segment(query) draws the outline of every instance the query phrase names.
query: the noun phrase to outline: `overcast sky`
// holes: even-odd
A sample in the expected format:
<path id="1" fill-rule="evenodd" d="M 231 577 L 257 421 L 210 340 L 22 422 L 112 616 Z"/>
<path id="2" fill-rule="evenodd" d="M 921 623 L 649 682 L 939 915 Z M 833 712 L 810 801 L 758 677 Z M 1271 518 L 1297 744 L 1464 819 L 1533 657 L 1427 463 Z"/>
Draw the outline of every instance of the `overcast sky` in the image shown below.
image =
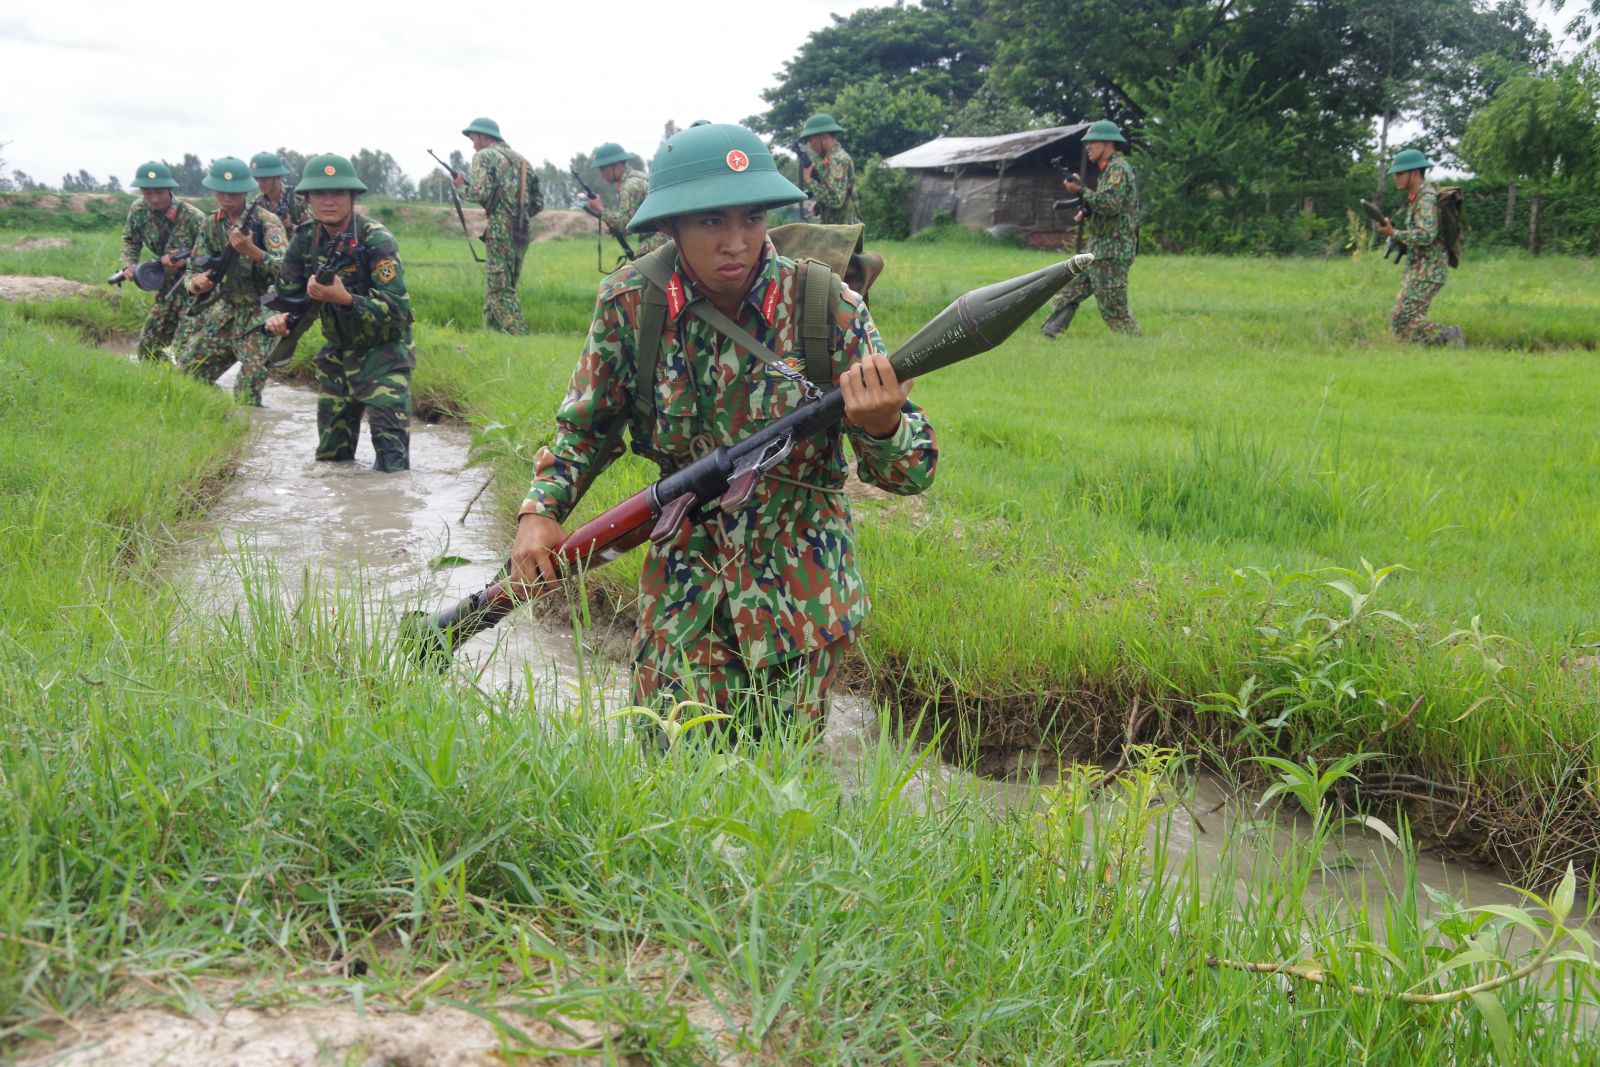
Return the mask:
<path id="1" fill-rule="evenodd" d="M 385 3 L 166 4 L 37 0 L 0 12 L 0 138 L 6 163 L 52 185 L 83 167 L 103 182 L 113 173 L 127 186 L 140 162 L 152 158 L 242 156 L 282 146 L 308 153 L 376 148 L 390 151 L 413 181 L 434 166 L 425 151 L 471 150 L 459 131 L 478 114 L 496 119 L 510 144 L 534 160 L 560 163 L 611 139 L 650 159 L 666 122 L 736 121 L 765 108 L 760 95 L 809 34 L 839 15 L 876 4 L 859 0 L 787 0 L 782 6 L 727 0 L 516 5 L 475 0 L 390 0 Z"/>

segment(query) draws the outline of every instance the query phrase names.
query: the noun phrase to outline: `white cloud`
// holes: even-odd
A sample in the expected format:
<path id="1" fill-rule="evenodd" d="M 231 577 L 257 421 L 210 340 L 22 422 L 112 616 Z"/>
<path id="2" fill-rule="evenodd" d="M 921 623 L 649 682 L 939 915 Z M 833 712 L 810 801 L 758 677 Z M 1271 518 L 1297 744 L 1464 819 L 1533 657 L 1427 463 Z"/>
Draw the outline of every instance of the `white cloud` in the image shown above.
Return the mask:
<path id="1" fill-rule="evenodd" d="M 830 23 L 829 15 L 875 5 L 864 0 L 797 0 L 778 6 L 723 0 L 678 4 L 624 0 L 605 4 L 510 5 L 464 0 L 441 4 L 396 0 L 381 6 L 320 4 L 181 7 L 62 0 L 0 18 L 0 65 L 6 84 L 0 115 L 6 162 L 52 184 L 81 168 L 127 181 L 145 158 L 244 156 L 282 145 L 304 152 L 387 149 L 414 179 L 432 168 L 425 150 L 471 149 L 459 132 L 475 115 L 494 117 L 512 145 L 533 159 L 564 163 L 575 153 L 612 139 L 649 158 L 667 121 L 736 121 L 765 108 L 760 95 L 810 32 Z"/>

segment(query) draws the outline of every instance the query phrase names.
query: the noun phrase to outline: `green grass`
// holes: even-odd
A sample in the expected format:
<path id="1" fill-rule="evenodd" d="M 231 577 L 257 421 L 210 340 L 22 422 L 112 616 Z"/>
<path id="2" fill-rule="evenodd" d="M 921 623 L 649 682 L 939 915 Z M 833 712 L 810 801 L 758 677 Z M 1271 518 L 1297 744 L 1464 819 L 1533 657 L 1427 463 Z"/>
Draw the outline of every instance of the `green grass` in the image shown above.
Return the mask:
<path id="1" fill-rule="evenodd" d="M 194 513 L 244 431 L 223 395 L 77 344 L 70 314 L 0 309 L 0 609 L 0 725 L 0 1041 L 107 1000 L 154 997 L 193 1010 L 208 977 L 248 975 L 254 1001 L 352 996 L 402 1009 L 428 997 L 465 1001 L 507 1020 L 546 1011 L 600 1022 L 616 1051 L 666 1063 L 699 1061 L 682 1013 L 699 1002 L 767 1062 L 1300 1062 L 1359 1054 L 1366 1062 L 1590 1062 L 1595 969 L 1573 966 L 1459 1006 L 1415 1007 L 1341 987 L 1439 990 L 1496 974 L 1509 918 L 1457 911 L 1423 920 L 1408 881 L 1386 901 L 1338 903 L 1315 841 L 1281 846 L 1248 834 L 1216 875 L 1167 858 L 1159 837 L 1172 774 L 1151 756 L 1094 808 L 1075 774 L 1042 815 L 995 816 L 974 785 L 934 809 L 910 786 L 918 750 L 875 744 L 846 778 L 818 754 L 776 743 L 729 763 L 687 746 L 658 760 L 605 727 L 594 708 L 540 709 L 413 672 L 392 656 L 392 621 L 342 594 L 291 597 L 265 569 L 237 614 L 193 618 L 158 576 L 169 529 Z M 1565 818 L 1595 772 L 1594 688 L 1558 661 L 1591 628 L 1584 592 L 1595 584 L 1592 406 L 1583 389 L 1595 323 L 1590 263 L 1512 259 L 1477 264 L 1447 287 L 1436 314 L 1502 346 L 1459 353 L 1393 349 L 1381 336 L 1395 278 L 1386 264 L 1148 259 L 1135 266 L 1133 298 L 1147 337 L 1113 339 L 1089 310 L 1052 346 L 1032 336 L 918 384 L 943 445 L 939 484 L 920 506 L 862 506 L 862 554 L 876 605 L 861 663 L 882 693 L 923 694 L 977 735 L 1047 733 L 1118 749 L 1132 697 L 1157 707 L 1144 735 L 1199 736 L 1223 753 L 1388 750 L 1356 769 L 1367 782 L 1413 771 L 1552 810 L 1529 817 L 1547 847 L 1499 838 L 1512 863 L 1583 852 Z M 524 451 L 546 434 L 592 301 L 591 246 L 573 241 L 533 248 L 523 296 L 539 337 L 493 338 L 475 329 L 477 278 L 459 246 L 400 233 L 420 324 L 418 389 L 435 406 L 510 425 Z M 886 335 L 901 339 L 959 291 L 1045 261 L 1025 250 L 902 245 L 874 302 Z M 1278 979 L 1206 967 L 1207 955 L 1269 963 L 1314 958 L 1336 985 L 1284 994 Z M 86 241 L 50 272 L 92 281 L 107 248 Z M 369 979 L 328 979 L 323 965 L 342 950 L 371 961 Z M 597 489 L 597 508 L 647 477 L 636 463 Z M 1372 602 L 1361 559 L 1411 568 L 1386 576 Z M 507 453 L 506 512 L 526 473 Z M 1579 349 L 1513 347 L 1541 336 Z"/>

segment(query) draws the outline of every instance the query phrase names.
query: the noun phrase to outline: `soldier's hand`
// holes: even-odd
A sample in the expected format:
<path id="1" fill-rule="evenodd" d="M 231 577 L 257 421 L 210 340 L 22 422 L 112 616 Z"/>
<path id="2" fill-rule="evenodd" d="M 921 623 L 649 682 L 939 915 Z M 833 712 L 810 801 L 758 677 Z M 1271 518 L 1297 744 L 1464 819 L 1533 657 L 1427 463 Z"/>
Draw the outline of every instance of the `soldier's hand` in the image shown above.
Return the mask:
<path id="1" fill-rule="evenodd" d="M 1391 220 L 1386 217 L 1381 223 L 1376 224 L 1376 230 L 1379 235 L 1386 237 L 1391 237 L 1395 235 L 1396 230 Z"/>
<path id="2" fill-rule="evenodd" d="M 842 375 L 839 382 L 844 401 L 846 419 L 876 438 L 887 438 L 898 429 L 901 416 L 901 408 L 909 393 L 912 382 L 900 383 L 887 357 L 873 352 Z"/>
<path id="3" fill-rule="evenodd" d="M 345 306 L 353 304 L 353 298 L 344 285 L 341 277 L 336 274 L 331 284 L 323 285 L 313 276 L 307 282 L 308 295 L 314 300 Z"/>
<path id="4" fill-rule="evenodd" d="M 598 214 L 603 210 L 603 203 L 600 197 L 595 194 L 586 194 L 585 199 L 588 206 Z"/>
<path id="5" fill-rule="evenodd" d="M 1063 187 L 1070 195 L 1076 195 L 1084 188 L 1078 176 L 1074 174 L 1067 179 L 1063 180 Z"/>
<path id="6" fill-rule="evenodd" d="M 1081 207 L 1074 215 L 1074 223 L 1080 223 L 1085 221 L 1087 217 L 1086 212 Z"/>
<path id="7" fill-rule="evenodd" d="M 201 295 L 214 287 L 214 283 L 209 275 L 205 273 L 198 273 L 191 277 L 186 284 L 191 295 Z"/>
<path id="8" fill-rule="evenodd" d="M 521 597 L 532 597 L 540 591 L 539 586 L 559 581 L 559 571 L 554 551 L 565 541 L 567 534 L 562 525 L 549 517 L 530 513 L 520 517 L 511 555 L 509 580 L 513 590 Z"/>
<path id="9" fill-rule="evenodd" d="M 802 168 L 801 175 L 803 182 L 812 182 L 815 168 L 809 164 Z"/>
<path id="10" fill-rule="evenodd" d="M 169 270 L 181 269 L 182 263 L 174 259 L 172 253 L 162 254 L 160 261 L 164 269 Z"/>
<path id="11" fill-rule="evenodd" d="M 453 172 L 450 179 L 455 187 L 459 188 L 465 185 L 465 177 L 459 172 Z"/>
<path id="12" fill-rule="evenodd" d="M 131 265 L 124 268 L 121 273 L 121 277 L 125 280 L 133 280 L 135 272 L 135 267 Z M 163 263 L 165 263 L 165 257 L 163 257 Z"/>
<path id="13" fill-rule="evenodd" d="M 267 319 L 263 326 L 265 332 L 271 335 L 281 337 L 286 336 L 290 331 L 288 313 L 277 313 Z"/>
<path id="14" fill-rule="evenodd" d="M 236 228 L 229 232 L 229 243 L 238 254 L 257 262 L 264 258 L 265 254 L 254 242 L 250 234 L 242 229 Z"/>

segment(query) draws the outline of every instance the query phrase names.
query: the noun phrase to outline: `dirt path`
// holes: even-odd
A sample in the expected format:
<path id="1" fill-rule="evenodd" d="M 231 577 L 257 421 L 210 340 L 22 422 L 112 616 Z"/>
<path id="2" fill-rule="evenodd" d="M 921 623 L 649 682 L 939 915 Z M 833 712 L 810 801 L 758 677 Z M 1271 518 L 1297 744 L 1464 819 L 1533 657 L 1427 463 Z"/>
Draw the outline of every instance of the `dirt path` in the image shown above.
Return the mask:
<path id="1" fill-rule="evenodd" d="M 11 300 L 68 297 L 89 291 L 91 286 L 58 276 L 0 275 L 0 299 Z"/>

